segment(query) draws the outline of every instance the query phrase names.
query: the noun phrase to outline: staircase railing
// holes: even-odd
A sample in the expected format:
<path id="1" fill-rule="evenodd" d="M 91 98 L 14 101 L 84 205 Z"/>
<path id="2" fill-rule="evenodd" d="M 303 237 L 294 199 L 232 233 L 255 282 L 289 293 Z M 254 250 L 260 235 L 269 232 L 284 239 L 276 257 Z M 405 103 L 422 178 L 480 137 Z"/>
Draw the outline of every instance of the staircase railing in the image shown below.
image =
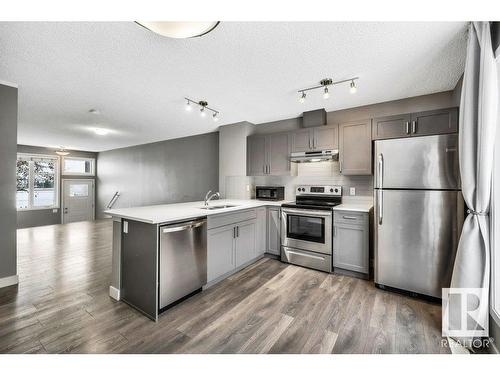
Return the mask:
<path id="1" fill-rule="evenodd" d="M 118 191 L 117 190 L 109 202 L 106 207 L 107 209 L 111 209 L 119 197 L 120 196 L 120 192 Z"/>

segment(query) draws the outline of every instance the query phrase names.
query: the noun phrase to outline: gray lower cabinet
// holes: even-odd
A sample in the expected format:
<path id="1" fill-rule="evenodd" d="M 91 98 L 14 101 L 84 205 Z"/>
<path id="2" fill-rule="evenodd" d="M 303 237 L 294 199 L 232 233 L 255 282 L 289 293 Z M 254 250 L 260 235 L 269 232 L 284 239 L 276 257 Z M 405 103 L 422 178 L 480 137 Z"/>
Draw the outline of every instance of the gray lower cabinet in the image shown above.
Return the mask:
<path id="1" fill-rule="evenodd" d="M 338 124 L 333 125 L 328 125 L 304 129 L 293 132 L 292 137 L 292 143 L 291 152 L 301 152 L 317 150 L 334 149 L 338 149 L 339 144 L 338 141 Z"/>
<path id="2" fill-rule="evenodd" d="M 228 273 L 235 268 L 234 239 L 235 232 L 233 224 L 232 225 L 222 227 L 208 230 L 207 237 L 207 282 L 212 281 L 223 275 Z"/>
<path id="3" fill-rule="evenodd" d="M 266 207 L 260 207 L 256 209 L 256 231 L 255 229 L 256 237 L 256 255 L 259 256 L 265 253 L 267 248 L 266 244 L 267 232 L 267 211 L 268 211 Z"/>
<path id="4" fill-rule="evenodd" d="M 290 153 L 290 145 L 291 133 L 276 133 L 269 135 L 256 135 L 247 137 L 247 176 L 273 175 L 289 175 L 291 170 L 289 157 Z"/>
<path id="5" fill-rule="evenodd" d="M 267 222 L 268 226 L 267 235 L 268 233 L 267 240 L 267 252 L 274 255 L 280 255 L 280 211 L 279 207 L 268 207 L 268 218 Z"/>
<path id="6" fill-rule="evenodd" d="M 247 263 L 256 257 L 256 224 L 255 220 L 250 220 L 245 222 L 239 223 L 236 227 L 235 252 L 236 268 Z"/>
<path id="7" fill-rule="evenodd" d="M 334 269 L 341 269 L 363 274 L 368 278 L 369 272 L 369 218 L 368 213 L 345 211 L 334 211 L 334 218 L 333 255 L 333 265 Z"/>
<path id="8" fill-rule="evenodd" d="M 339 152 L 340 172 L 344 175 L 372 175 L 372 152 L 371 129 L 371 121 L 367 119 L 353 122 L 343 123 L 339 125 Z"/>
<path id="9" fill-rule="evenodd" d="M 249 220 L 207 230 L 207 282 L 209 283 L 227 274 L 248 262 L 257 257 L 256 246 L 256 219 Z"/>

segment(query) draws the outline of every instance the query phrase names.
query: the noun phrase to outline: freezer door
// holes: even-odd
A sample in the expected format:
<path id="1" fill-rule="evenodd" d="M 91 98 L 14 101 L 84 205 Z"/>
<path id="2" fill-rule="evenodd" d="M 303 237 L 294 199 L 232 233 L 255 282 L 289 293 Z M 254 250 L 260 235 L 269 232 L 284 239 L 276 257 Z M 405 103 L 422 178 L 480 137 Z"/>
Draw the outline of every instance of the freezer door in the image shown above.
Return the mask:
<path id="1" fill-rule="evenodd" d="M 457 245 L 463 222 L 464 207 L 461 191 L 381 190 L 375 190 L 376 211 L 375 230 L 375 282 L 379 284 L 426 295 L 441 298 L 441 288 L 449 287 Z"/>
<path id="2" fill-rule="evenodd" d="M 381 140 L 375 142 L 375 188 L 414 189 L 460 189 L 458 155 L 458 135 L 453 133 L 448 135 L 441 135 L 396 139 Z"/>

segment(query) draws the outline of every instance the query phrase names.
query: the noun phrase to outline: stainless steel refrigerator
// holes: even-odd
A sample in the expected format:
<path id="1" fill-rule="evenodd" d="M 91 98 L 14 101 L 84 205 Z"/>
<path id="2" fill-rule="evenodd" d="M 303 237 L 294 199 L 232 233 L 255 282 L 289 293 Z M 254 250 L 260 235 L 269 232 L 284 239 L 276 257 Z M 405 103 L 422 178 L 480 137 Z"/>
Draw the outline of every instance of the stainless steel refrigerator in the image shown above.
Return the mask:
<path id="1" fill-rule="evenodd" d="M 375 283 L 383 287 L 389 287 L 433 297 L 441 298 L 441 288 L 449 287 L 458 242 L 464 218 L 464 203 L 460 188 L 458 157 L 458 134 L 440 135 L 375 141 L 375 187 L 374 191 L 375 209 L 374 232 L 375 252 Z"/>

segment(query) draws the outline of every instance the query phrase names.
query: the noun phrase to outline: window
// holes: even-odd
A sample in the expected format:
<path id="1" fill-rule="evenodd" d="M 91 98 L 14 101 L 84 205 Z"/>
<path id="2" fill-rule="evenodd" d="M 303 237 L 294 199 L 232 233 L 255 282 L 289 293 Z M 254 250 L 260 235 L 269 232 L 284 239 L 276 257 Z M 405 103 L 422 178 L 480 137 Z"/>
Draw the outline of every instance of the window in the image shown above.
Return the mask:
<path id="1" fill-rule="evenodd" d="M 91 158 L 67 157 L 63 157 L 63 164 L 62 175 L 89 175 L 93 176 L 95 173 L 95 159 Z"/>
<path id="2" fill-rule="evenodd" d="M 58 182 L 59 178 L 58 174 L 59 162 L 57 157 L 40 155 L 18 154 L 17 161 L 17 181 L 16 206 L 18 210 L 42 209 L 51 208 L 58 208 L 59 200 Z"/>

